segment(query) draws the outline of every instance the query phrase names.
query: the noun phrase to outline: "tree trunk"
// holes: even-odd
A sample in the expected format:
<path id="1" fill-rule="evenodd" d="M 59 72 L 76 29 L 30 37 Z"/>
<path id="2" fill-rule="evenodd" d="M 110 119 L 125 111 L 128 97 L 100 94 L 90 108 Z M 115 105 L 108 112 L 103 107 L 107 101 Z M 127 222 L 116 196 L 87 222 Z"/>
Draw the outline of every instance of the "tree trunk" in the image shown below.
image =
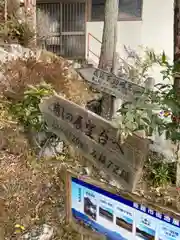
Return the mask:
<path id="1" fill-rule="evenodd" d="M 118 0 L 106 0 L 105 7 L 105 12 L 104 25 L 102 42 L 100 59 L 99 62 L 99 68 L 110 72 L 113 72 L 114 68 L 115 55 L 116 49 L 117 27 L 118 13 Z M 101 114 L 101 116 L 109 120 L 111 119 L 113 112 L 113 100 L 114 98 L 108 94 L 103 94 Z"/>
<path id="2" fill-rule="evenodd" d="M 27 1 L 25 5 L 25 8 L 26 20 L 31 30 L 35 35 L 34 36 L 29 43 L 29 47 L 35 50 L 36 50 L 36 0 L 30 0 L 32 1 Z"/>
<path id="3" fill-rule="evenodd" d="M 175 0 L 174 5 L 174 63 L 179 62 L 180 60 L 180 0 Z M 176 93 L 179 97 L 180 87 L 180 77 L 179 73 L 177 77 L 176 75 L 174 78 L 174 88 L 176 92 Z"/>
<path id="4" fill-rule="evenodd" d="M 180 0 L 175 0 L 174 5 L 174 64 L 180 61 Z M 177 145 L 177 155 L 176 153 L 177 158 L 176 161 L 177 161 L 176 170 L 176 187 L 180 188 L 180 151 L 179 142 Z M 174 89 L 176 93 L 176 97 L 180 99 L 180 73 L 178 73 L 178 75 L 174 77 Z"/>

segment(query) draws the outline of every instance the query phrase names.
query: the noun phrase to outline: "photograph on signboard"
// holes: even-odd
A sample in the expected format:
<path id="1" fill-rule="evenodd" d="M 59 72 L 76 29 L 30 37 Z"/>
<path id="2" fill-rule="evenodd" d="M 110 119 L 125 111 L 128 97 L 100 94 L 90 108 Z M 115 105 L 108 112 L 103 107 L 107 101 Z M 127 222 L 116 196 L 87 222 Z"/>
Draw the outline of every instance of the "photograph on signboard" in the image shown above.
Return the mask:
<path id="1" fill-rule="evenodd" d="M 100 216 L 111 222 L 113 222 L 113 213 L 112 209 L 105 208 L 100 206 L 99 209 L 99 216 Z"/>
<path id="2" fill-rule="evenodd" d="M 89 67 L 87 68 L 81 68 L 77 69 L 77 71 L 81 76 L 84 79 L 89 82 L 92 86 L 98 90 L 102 91 L 113 96 L 122 98 L 128 100 L 128 101 L 133 99 L 136 92 L 140 92 L 140 93 L 144 92 L 144 88 L 142 86 L 138 85 L 135 83 L 123 78 L 117 76 L 113 74 L 98 68 Z"/>
<path id="3" fill-rule="evenodd" d="M 101 187 L 97 184 L 92 183 L 90 180 L 83 180 L 73 175 L 69 177 L 70 185 L 71 186 L 69 195 L 72 196 L 69 198 L 70 204 L 71 220 L 91 233 L 96 233 L 106 237 L 109 240 L 130 240 L 134 239 L 141 240 L 180 240 L 180 218 L 177 214 L 177 218 L 165 215 L 165 213 L 154 210 L 153 209 L 136 202 L 131 199 L 120 196 L 106 189 Z"/>
<path id="4" fill-rule="evenodd" d="M 137 239 L 142 240 L 142 239 L 145 240 L 153 240 L 155 239 L 156 231 L 156 227 L 157 227 L 153 218 L 150 217 L 143 213 L 141 213 L 139 217 L 136 222 L 137 222 L 136 229 L 136 233 Z M 138 216 L 139 214 L 140 213 L 135 214 Z"/>
<path id="5" fill-rule="evenodd" d="M 85 191 L 84 198 L 84 213 L 90 217 L 94 220 L 96 220 L 97 216 L 97 204 L 95 196 L 87 191 L 86 193 Z"/>
<path id="6" fill-rule="evenodd" d="M 164 223 L 160 225 L 159 228 L 159 235 L 158 240 L 169 240 L 180 239 L 180 238 L 175 228 L 169 226 L 169 224 Z"/>
<path id="7" fill-rule="evenodd" d="M 107 201 L 104 197 L 104 199 L 100 199 L 99 204 L 99 218 L 101 218 L 106 221 L 108 222 L 106 223 L 110 222 L 113 222 L 114 218 L 114 215 L 113 206 L 108 200 L 107 198 Z"/>
<path id="8" fill-rule="evenodd" d="M 131 211 L 132 210 L 126 209 L 128 208 L 127 206 L 123 204 L 121 205 L 119 204 L 118 208 L 117 206 L 116 221 L 116 225 L 121 228 L 122 228 L 127 231 L 132 233 L 133 229 L 133 215 Z"/>

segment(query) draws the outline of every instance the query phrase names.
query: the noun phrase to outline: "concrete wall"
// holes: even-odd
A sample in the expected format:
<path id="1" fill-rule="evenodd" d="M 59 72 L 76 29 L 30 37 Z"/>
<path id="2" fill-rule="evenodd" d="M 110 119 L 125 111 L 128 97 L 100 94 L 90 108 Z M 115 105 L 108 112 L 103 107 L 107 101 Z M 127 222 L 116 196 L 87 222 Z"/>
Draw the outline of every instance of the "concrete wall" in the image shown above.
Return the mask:
<path id="1" fill-rule="evenodd" d="M 123 59 L 128 56 L 124 50 L 124 45 L 138 52 L 142 53 L 139 48 L 139 46 L 147 47 L 153 49 L 156 53 L 160 53 L 164 50 L 169 59 L 173 61 L 173 21 L 174 15 L 173 11 L 174 7 L 174 0 L 143 0 L 142 21 L 118 21 L 118 32 L 117 51 Z M 86 29 L 86 57 L 92 62 L 98 64 L 98 57 L 93 54 L 89 52 L 89 57 L 88 54 L 88 35 L 89 33 L 101 41 L 102 41 L 103 22 L 87 22 Z M 89 36 L 89 49 L 99 56 L 100 52 L 101 44 L 96 40 Z M 155 77 L 157 83 L 163 80 L 161 76 L 159 67 L 155 67 L 148 73 L 153 77 Z"/>

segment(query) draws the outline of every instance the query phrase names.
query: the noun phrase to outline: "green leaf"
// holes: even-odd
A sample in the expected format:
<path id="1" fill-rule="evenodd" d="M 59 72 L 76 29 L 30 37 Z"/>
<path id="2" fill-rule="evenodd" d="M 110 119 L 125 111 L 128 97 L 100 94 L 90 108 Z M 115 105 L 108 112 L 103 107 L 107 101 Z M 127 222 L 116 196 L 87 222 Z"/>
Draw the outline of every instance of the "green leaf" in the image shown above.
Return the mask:
<path id="1" fill-rule="evenodd" d="M 133 131 L 133 128 L 134 126 L 132 122 L 127 122 L 126 125 L 126 127 L 132 131 Z"/>
<path id="2" fill-rule="evenodd" d="M 172 141 L 179 141 L 180 139 L 180 133 L 176 131 L 174 131 L 173 133 L 172 131 L 171 137 Z"/>
<path id="3" fill-rule="evenodd" d="M 166 63 L 167 59 L 166 58 L 165 52 L 163 50 L 162 59 L 162 63 Z"/>
<path id="4" fill-rule="evenodd" d="M 127 112 L 126 117 L 127 121 L 132 122 L 134 121 L 134 117 L 133 113 L 129 112 Z"/>
<path id="5" fill-rule="evenodd" d="M 169 130 L 168 129 L 165 133 L 166 139 L 169 139 L 171 135 L 171 134 Z"/>
<path id="6" fill-rule="evenodd" d="M 143 117 L 142 119 L 145 123 L 146 125 L 150 125 L 151 123 L 151 122 L 150 118 L 146 117 L 146 118 Z"/>

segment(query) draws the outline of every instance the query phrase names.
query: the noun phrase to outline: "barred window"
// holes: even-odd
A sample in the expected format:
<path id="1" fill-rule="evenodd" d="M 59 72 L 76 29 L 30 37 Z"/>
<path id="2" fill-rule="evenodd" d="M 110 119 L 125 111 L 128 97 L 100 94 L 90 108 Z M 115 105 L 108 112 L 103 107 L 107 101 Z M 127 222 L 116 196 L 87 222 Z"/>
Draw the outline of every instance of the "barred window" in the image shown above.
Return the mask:
<path id="1" fill-rule="evenodd" d="M 142 14 L 142 0 L 119 0 L 119 13 L 118 20 L 121 21 L 125 20 L 130 21 L 137 20 L 141 20 Z M 92 0 L 92 10 L 91 21 L 104 21 L 104 14 L 105 4 L 105 0 Z"/>

